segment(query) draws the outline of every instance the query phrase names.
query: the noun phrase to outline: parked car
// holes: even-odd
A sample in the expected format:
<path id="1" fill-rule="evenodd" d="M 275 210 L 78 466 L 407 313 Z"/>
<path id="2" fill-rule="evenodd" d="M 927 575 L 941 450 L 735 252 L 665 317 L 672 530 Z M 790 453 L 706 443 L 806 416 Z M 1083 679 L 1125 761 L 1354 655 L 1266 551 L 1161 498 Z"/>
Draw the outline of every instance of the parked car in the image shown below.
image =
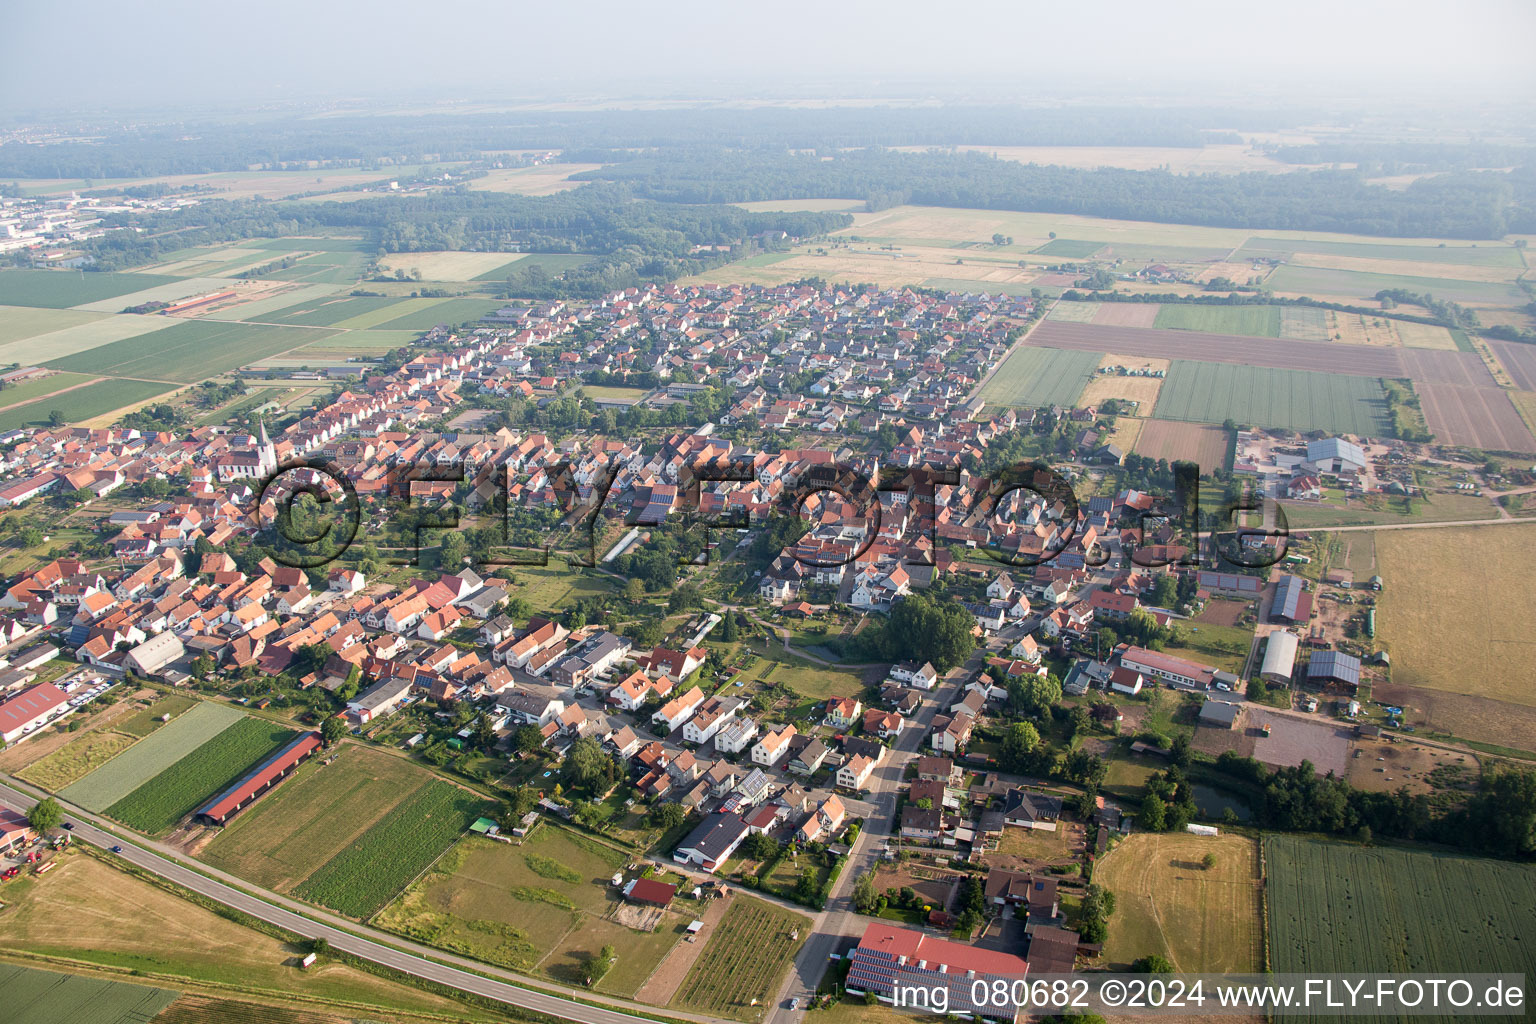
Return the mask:
<path id="1" fill-rule="evenodd" d="M 75 827 L 72 822 L 63 822 L 61 827 L 67 831 L 72 831 Z"/>

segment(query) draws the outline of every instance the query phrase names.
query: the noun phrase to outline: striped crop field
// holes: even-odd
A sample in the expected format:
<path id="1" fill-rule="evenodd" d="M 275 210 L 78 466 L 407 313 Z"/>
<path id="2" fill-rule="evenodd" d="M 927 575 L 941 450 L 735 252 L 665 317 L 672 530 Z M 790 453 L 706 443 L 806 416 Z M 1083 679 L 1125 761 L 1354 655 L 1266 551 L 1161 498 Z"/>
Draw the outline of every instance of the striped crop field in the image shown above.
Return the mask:
<path id="1" fill-rule="evenodd" d="M 0 966 L 0 993 L 4 993 L 4 1012 L 8 1021 L 27 1021 L 31 1024 L 147 1024 L 181 995 L 176 991 L 75 974 L 68 974 L 7 964 Z"/>
<path id="2" fill-rule="evenodd" d="M 1068 407 L 1075 404 L 1098 367 L 1103 353 L 1026 347 L 1020 347 L 1010 355 L 981 389 L 980 396 L 987 404 L 1031 408 L 1054 405 Z"/>
<path id="3" fill-rule="evenodd" d="M 59 793 L 64 800 L 92 811 L 100 812 L 113 805 L 199 747 L 245 717 L 242 711 L 220 704 L 203 701 Z"/>
<path id="4" fill-rule="evenodd" d="M 1315 430 L 1379 437 L 1391 435 L 1385 396 L 1378 379 L 1359 376 L 1174 359 L 1152 415 L 1160 419 L 1219 423 L 1231 418 L 1235 423 L 1306 431 Z"/>
<path id="5" fill-rule="evenodd" d="M 292 730 L 262 719 L 244 718 L 202 744 L 107 808 L 106 814 L 143 833 L 156 835 L 168 832 L 180 820 L 243 776 L 278 747 L 296 735 Z"/>

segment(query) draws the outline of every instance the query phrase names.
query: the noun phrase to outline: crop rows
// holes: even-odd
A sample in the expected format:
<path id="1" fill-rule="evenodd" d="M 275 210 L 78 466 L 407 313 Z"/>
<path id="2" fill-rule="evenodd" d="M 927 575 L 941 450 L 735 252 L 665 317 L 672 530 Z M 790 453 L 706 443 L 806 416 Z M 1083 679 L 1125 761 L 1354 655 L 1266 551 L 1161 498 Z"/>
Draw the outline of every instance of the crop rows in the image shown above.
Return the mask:
<path id="1" fill-rule="evenodd" d="M 1450 975 L 1459 972 L 1536 972 L 1536 951 L 1530 942 L 1530 922 L 1536 919 L 1536 872 L 1527 865 L 1417 851 L 1366 847 L 1272 835 L 1263 840 L 1267 865 L 1272 967 L 1277 973 L 1329 971 Z"/>
<path id="2" fill-rule="evenodd" d="M 807 935 L 809 923 L 805 918 L 753 897 L 738 897 L 732 904 L 705 949 L 693 965 L 674 1002 L 679 1005 L 739 1018 L 757 1019 L 800 943 Z M 755 1011 L 750 1004 L 757 999 L 759 1006 Z M 798 931 L 800 940 L 790 937 Z"/>
<path id="3" fill-rule="evenodd" d="M 1161 389 L 1154 414 L 1155 418 L 1189 421 L 1220 422 L 1229 419 L 1242 424 L 1300 430 L 1318 430 L 1378 437 L 1391 435 L 1385 399 L 1379 380 L 1351 375 L 1181 360 L 1175 360 Z"/>
<path id="4" fill-rule="evenodd" d="M 435 780 L 404 802 L 351 845 L 327 861 L 295 890 L 298 896 L 360 919 L 370 917 L 440 855 L 485 809 L 485 801 L 448 783 Z"/>
<path id="5" fill-rule="evenodd" d="M 60 796 L 69 802 L 99 813 L 117 802 L 244 717 L 243 712 L 225 705 L 208 702 L 200 702 L 85 777 L 61 791 Z"/>
<path id="6" fill-rule="evenodd" d="M 159 834 L 170 830 L 178 821 L 237 780 L 281 744 L 293 738 L 291 730 L 260 719 L 245 718 L 200 746 L 108 808 L 106 813 L 132 828 L 148 834 Z"/>
<path id="7" fill-rule="evenodd" d="M 178 992 L 166 989 L 146 987 L 80 975 L 64 974 L 10 965 L 0 965 L 0 993 L 4 993 L 4 1020 L 27 1021 L 31 1024 L 146 1024 L 178 997 Z"/>

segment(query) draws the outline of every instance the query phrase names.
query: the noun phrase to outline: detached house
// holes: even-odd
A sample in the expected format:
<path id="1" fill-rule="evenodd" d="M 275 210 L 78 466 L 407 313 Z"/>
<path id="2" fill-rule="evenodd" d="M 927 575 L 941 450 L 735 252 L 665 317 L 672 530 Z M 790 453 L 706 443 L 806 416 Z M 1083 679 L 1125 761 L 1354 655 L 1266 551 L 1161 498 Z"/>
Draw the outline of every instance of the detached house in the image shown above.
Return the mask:
<path id="1" fill-rule="evenodd" d="M 753 763 L 770 767 L 782 758 L 788 750 L 790 742 L 797 733 L 796 726 L 786 725 L 781 731 L 768 733 L 752 747 L 750 756 Z"/>

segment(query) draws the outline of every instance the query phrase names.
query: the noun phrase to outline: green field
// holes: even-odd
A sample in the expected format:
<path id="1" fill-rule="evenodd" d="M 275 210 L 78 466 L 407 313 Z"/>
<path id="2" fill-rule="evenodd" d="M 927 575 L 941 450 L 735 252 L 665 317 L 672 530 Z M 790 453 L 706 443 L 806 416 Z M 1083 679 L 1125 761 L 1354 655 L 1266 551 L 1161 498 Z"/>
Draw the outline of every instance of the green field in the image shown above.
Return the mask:
<path id="1" fill-rule="evenodd" d="M 140 738 L 146 736 L 167 724 L 159 720 L 168 714 L 172 720 L 202 703 L 195 698 L 177 693 L 170 693 L 161 696 L 151 704 L 128 717 L 112 725 L 114 731 Z"/>
<path id="2" fill-rule="evenodd" d="M 177 991 L 0 963 L 0 990 L 4 999 L 3 1013 L 7 1020 L 32 1024 L 146 1024 L 181 995 Z"/>
<path id="3" fill-rule="evenodd" d="M 1380 290 L 1403 289 L 1465 304 L 1500 306 L 1522 305 L 1530 300 L 1513 284 L 1393 275 L 1287 265 L 1278 268 L 1265 281 L 1265 286 L 1276 292 L 1295 293 L 1312 297 L 1341 296 L 1357 301 L 1375 302 L 1374 297 Z"/>
<path id="4" fill-rule="evenodd" d="M 63 799 L 92 811 L 103 811 L 170 767 L 186 755 L 245 717 L 243 712 L 225 705 L 208 702 L 202 702 L 158 729 L 154 733 L 61 792 Z"/>
<path id="5" fill-rule="evenodd" d="M 535 266 L 542 267 L 553 277 L 590 262 L 594 257 L 584 254 L 530 253 L 502 266 L 481 274 L 472 279 L 476 281 L 503 281 L 511 274 L 522 269 Z M 750 261 L 762 257 L 750 257 L 742 264 L 749 265 L 767 265 L 790 257 L 786 254 L 762 264 L 755 264 Z"/>
<path id="6" fill-rule="evenodd" d="M 374 914 L 442 853 L 489 806 L 484 799 L 448 783 L 435 780 L 408 799 L 348 847 L 323 864 L 295 890 L 298 896 L 362 920 Z"/>
<path id="7" fill-rule="evenodd" d="M 1290 836 L 1271 835 L 1264 838 L 1272 967 L 1277 973 L 1346 972 L 1425 974 L 1517 972 L 1536 976 L 1536 944 L 1531 943 L 1531 922 L 1536 920 L 1536 867 L 1425 851 L 1363 847 Z M 1513 1018 L 1457 1015 L 1454 1020 L 1507 1020 Z"/>
<path id="8" fill-rule="evenodd" d="M 0 306 L 0 346 L 102 319 L 106 315 L 87 311 L 41 307 L 11 306 Z"/>
<path id="9" fill-rule="evenodd" d="M 162 285 L 178 284 L 175 278 L 139 273 L 90 273 L 74 270 L 19 270 L 0 270 L 0 305 L 63 308 L 99 301 Z"/>
<path id="10" fill-rule="evenodd" d="M 1223 260 L 1230 252 L 1229 248 L 1209 246 L 1147 243 L 1131 243 L 1111 242 L 1102 254 L 1104 258 L 1119 258 L 1136 261 L 1163 262 L 1199 262 Z"/>
<path id="11" fill-rule="evenodd" d="M 292 730 L 262 719 L 244 718 L 186 755 L 106 809 L 106 814 L 145 834 L 158 835 L 169 831 L 185 816 L 232 784 L 281 745 L 296 737 Z"/>
<path id="12" fill-rule="evenodd" d="M 1157 328 L 1188 330 L 1208 333 L 1276 338 L 1280 336 L 1281 311 L 1279 306 L 1209 306 L 1165 303 L 1159 307 L 1153 326 Z"/>
<path id="13" fill-rule="evenodd" d="M 425 331 L 439 324 L 457 325 L 461 323 L 477 321 L 482 317 L 503 307 L 506 303 L 502 301 L 471 298 L 456 298 L 446 300 L 388 321 L 375 325 L 380 330 L 402 330 Z"/>
<path id="14" fill-rule="evenodd" d="M 243 248 L 256 248 L 292 252 L 363 252 L 366 243 L 362 238 L 352 237 L 323 237 L 317 236 L 291 237 L 268 239 L 251 239 L 241 240 L 239 244 Z"/>
<path id="15" fill-rule="evenodd" d="M 355 284 L 361 277 L 366 260 L 362 254 L 354 251 L 320 251 L 300 258 L 293 266 L 272 272 L 266 279 L 316 284 L 347 285 Z"/>
<path id="16" fill-rule="evenodd" d="M 301 326 L 330 327 L 355 317 L 375 314 L 402 301 L 393 297 L 349 297 L 339 294 L 323 300 L 304 302 L 258 316 L 259 322 L 288 324 Z"/>
<path id="17" fill-rule="evenodd" d="M 1057 238 L 1032 250 L 1035 255 L 1075 258 L 1086 258 L 1092 256 L 1105 246 L 1105 242 Z"/>
<path id="18" fill-rule="evenodd" d="M 1306 431 L 1317 430 L 1366 436 L 1391 436 L 1384 394 L 1377 379 L 1350 375 L 1181 360 L 1174 360 L 1158 396 L 1154 418 L 1202 422 L 1222 422 L 1229 418 L 1238 423 Z"/>
<path id="19" fill-rule="evenodd" d="M 106 379 L 70 391 L 0 412 L 0 429 L 46 425 L 55 410 L 61 413 L 66 422 L 75 423 L 93 418 L 123 407 L 147 400 L 173 389 L 176 385 L 151 381 Z"/>
<path id="20" fill-rule="evenodd" d="M 1076 403 L 1102 358 L 1102 353 L 1034 348 L 1021 346 L 1011 354 L 982 388 L 979 395 L 987 404 L 1033 408 L 1052 405 L 1071 406 Z"/>
<path id="21" fill-rule="evenodd" d="M 200 855 L 208 863 L 276 891 L 287 892 L 322 864 L 346 848 L 387 814 L 431 780 L 431 774 L 412 761 L 367 746 L 345 744 L 334 762 L 326 766 L 320 758 L 311 758 L 286 781 L 243 812 L 219 833 Z"/>
<path id="22" fill-rule="evenodd" d="M 1255 237 L 1247 240 L 1236 254 L 1237 259 L 1257 257 L 1284 257 L 1297 252 L 1360 258 L 1381 259 L 1483 266 L 1524 267 L 1519 251 L 1512 246 L 1499 243 L 1476 245 L 1450 244 L 1428 245 L 1375 244 Z"/>
<path id="23" fill-rule="evenodd" d="M 802 942 L 809 936 L 811 921 L 805 916 L 746 895 L 736 897 L 675 995 L 671 1005 L 753 1022 L 763 1018 L 786 970 Z M 798 940 L 791 937 L 798 930 Z"/>
<path id="24" fill-rule="evenodd" d="M 0 406 L 8 406 L 23 403 L 88 382 L 94 378 L 89 374 L 52 373 L 41 377 L 28 378 L 0 389 Z"/>
<path id="25" fill-rule="evenodd" d="M 53 368 L 90 373 L 194 383 L 275 354 L 330 337 L 333 332 L 317 329 L 293 327 L 289 328 L 200 320 L 184 321 L 143 336 L 106 345 L 46 363 Z"/>

